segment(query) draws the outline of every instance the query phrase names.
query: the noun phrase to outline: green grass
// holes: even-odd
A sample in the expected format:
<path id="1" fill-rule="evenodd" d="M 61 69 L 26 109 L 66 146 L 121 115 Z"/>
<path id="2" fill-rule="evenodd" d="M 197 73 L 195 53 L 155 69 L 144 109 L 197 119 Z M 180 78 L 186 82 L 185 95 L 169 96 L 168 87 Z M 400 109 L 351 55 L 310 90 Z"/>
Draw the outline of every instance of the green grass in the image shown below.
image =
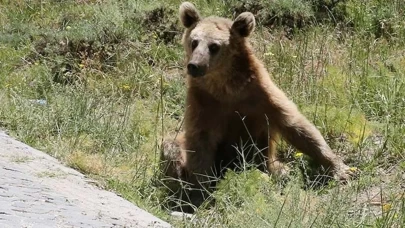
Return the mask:
<path id="1" fill-rule="evenodd" d="M 288 0 L 278 1 L 273 5 L 266 1 L 195 1 L 203 15 L 236 16 L 235 12 L 253 10 L 258 19 L 258 26 L 251 40 L 259 58 L 264 61 L 274 80 L 321 131 L 331 146 L 348 164 L 361 170 L 360 177 L 343 186 L 332 182 L 326 186 L 319 186 L 311 175 L 311 164 L 305 157 L 295 156 L 297 151 L 283 144 L 279 147 L 292 170 L 288 183 L 281 183 L 254 169 L 248 169 L 242 173 L 229 172 L 212 197 L 216 201 L 213 206 L 200 207 L 193 221 L 171 218 L 163 206 L 167 200 L 163 190 L 155 184 L 159 153 L 158 147 L 164 135 L 173 132 L 181 126 L 186 86 L 183 71 L 183 52 L 180 42 L 182 29 L 178 21 L 177 10 L 181 1 L 130 1 L 124 0 L 102 1 L 25 1 L 1 1 L 0 9 L 0 126 L 18 139 L 50 154 L 70 166 L 92 176 L 103 186 L 116 191 L 134 203 L 179 227 L 398 227 L 405 226 L 404 172 L 405 168 L 405 44 L 404 4 L 400 1 L 342 1 L 334 6 L 333 1 Z M 325 4 L 330 8 L 326 11 L 321 10 Z"/>

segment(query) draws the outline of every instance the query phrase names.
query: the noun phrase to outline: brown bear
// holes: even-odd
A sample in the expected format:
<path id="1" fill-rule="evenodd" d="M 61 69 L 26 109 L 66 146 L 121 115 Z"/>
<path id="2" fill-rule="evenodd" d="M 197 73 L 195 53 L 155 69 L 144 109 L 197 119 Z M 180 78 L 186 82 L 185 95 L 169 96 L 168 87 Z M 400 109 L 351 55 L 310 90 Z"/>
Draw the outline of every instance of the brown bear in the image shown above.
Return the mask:
<path id="1" fill-rule="evenodd" d="M 198 206 L 202 201 L 201 195 L 193 191 L 210 192 L 210 189 L 223 174 L 226 169 L 234 169 L 244 162 L 251 162 L 264 171 L 277 175 L 286 175 L 285 165 L 277 159 L 276 145 L 279 134 L 297 149 L 308 155 L 331 172 L 336 179 L 346 181 L 351 175 L 350 169 L 334 154 L 318 130 L 299 111 L 296 106 L 273 82 L 261 61 L 256 58 L 247 38 L 255 28 L 255 19 L 252 13 L 246 12 L 239 15 L 234 21 L 214 16 L 202 18 L 193 3 L 183 2 L 179 8 L 180 19 L 185 28 L 182 40 L 186 55 L 187 80 L 188 84 L 183 131 L 174 137 L 163 142 L 161 155 L 163 172 L 172 182 L 166 181 L 171 190 L 181 195 L 181 200 Z M 173 181 L 179 180 L 183 188 L 173 187 Z"/>

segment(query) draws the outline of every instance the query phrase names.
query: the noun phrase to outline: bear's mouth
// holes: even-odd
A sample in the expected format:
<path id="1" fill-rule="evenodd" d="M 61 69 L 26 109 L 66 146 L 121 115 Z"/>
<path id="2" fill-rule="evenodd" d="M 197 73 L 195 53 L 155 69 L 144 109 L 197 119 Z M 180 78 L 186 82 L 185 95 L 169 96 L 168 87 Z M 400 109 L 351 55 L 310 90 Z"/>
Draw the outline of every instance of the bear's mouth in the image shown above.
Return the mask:
<path id="1" fill-rule="evenodd" d="M 206 67 L 204 66 L 198 65 L 193 63 L 189 63 L 187 66 L 187 72 L 190 76 L 195 77 L 201 77 L 205 75 L 206 73 Z"/>

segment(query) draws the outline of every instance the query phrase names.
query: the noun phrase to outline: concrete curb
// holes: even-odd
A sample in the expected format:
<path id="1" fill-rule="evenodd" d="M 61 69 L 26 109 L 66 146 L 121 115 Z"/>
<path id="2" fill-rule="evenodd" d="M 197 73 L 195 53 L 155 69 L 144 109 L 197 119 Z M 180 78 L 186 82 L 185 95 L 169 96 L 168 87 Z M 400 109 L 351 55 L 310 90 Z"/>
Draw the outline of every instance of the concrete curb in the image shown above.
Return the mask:
<path id="1" fill-rule="evenodd" d="M 0 132 L 0 227 L 87 227 L 171 227 L 171 225 L 157 218 L 115 194 L 98 188 L 86 182 L 84 175 L 70 168 L 64 166 L 54 158 L 42 152 L 32 148 L 8 136 L 4 132 Z"/>

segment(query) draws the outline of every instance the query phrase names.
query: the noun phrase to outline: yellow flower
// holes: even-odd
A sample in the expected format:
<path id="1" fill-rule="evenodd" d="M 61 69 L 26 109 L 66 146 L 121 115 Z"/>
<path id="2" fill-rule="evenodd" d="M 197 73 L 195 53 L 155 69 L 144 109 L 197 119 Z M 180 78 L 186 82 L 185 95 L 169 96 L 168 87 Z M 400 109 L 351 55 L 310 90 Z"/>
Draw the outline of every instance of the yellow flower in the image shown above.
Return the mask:
<path id="1" fill-rule="evenodd" d="M 349 170 L 353 172 L 355 172 L 359 169 L 356 167 L 350 167 Z"/>
<path id="2" fill-rule="evenodd" d="M 71 26 L 66 26 L 66 30 L 70 30 L 71 28 Z"/>
<path id="3" fill-rule="evenodd" d="M 124 90 L 130 90 L 130 86 L 126 84 L 127 85 L 123 85 L 121 88 Z"/>
<path id="4" fill-rule="evenodd" d="M 303 157 L 303 153 L 299 152 L 298 152 L 293 156 L 297 159 Z"/>
<path id="5" fill-rule="evenodd" d="M 391 209 L 392 205 L 388 203 L 384 204 L 383 204 L 382 208 L 383 212 L 387 212 Z"/>
<path id="6" fill-rule="evenodd" d="M 83 64 L 79 64 L 80 69 L 81 68 L 84 68 L 86 66 Z"/>

